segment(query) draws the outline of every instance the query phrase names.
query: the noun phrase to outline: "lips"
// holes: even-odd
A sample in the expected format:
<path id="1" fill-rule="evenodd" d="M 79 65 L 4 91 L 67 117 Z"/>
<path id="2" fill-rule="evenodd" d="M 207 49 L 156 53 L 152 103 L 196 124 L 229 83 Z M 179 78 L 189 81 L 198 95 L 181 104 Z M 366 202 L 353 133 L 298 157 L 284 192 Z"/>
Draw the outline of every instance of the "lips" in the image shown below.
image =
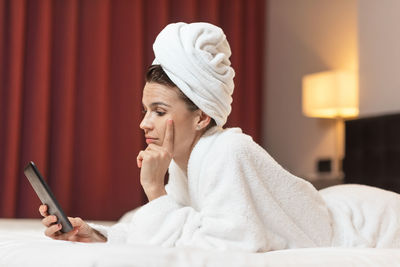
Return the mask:
<path id="1" fill-rule="evenodd" d="M 147 137 L 146 135 L 145 139 L 146 137 L 146 143 L 148 144 L 155 143 L 157 140 L 157 138 Z"/>

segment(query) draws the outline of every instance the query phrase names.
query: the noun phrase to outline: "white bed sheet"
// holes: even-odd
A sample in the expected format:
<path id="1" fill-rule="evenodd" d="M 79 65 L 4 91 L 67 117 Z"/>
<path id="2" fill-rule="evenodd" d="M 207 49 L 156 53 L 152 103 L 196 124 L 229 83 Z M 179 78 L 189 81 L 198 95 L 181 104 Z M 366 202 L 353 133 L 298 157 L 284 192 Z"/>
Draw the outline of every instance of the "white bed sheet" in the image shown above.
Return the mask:
<path id="1" fill-rule="evenodd" d="M 165 248 L 146 246 L 122 245 L 112 245 L 104 243 L 88 244 L 51 240 L 43 235 L 43 228 L 38 220 L 29 221 L 23 220 L 0 220 L 0 266 L 84 266 L 143 266 L 147 267 L 156 266 L 173 266 L 177 267 L 200 266 L 319 266 L 327 267 L 332 266 L 349 266 L 400 266 L 400 250 L 392 249 L 355 249 L 333 248 L 299 249 L 276 251 L 264 253 L 250 253 L 213 251 L 190 248 Z"/>

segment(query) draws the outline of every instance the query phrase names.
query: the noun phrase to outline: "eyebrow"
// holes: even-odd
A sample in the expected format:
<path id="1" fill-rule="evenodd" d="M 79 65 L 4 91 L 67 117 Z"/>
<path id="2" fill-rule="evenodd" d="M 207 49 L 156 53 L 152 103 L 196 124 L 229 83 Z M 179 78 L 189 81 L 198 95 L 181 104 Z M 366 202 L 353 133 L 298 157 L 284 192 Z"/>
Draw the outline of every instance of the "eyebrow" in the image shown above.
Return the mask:
<path id="1" fill-rule="evenodd" d="M 160 106 L 161 105 L 162 106 L 171 107 L 171 106 L 165 103 L 161 102 L 154 102 L 150 104 L 150 107 Z"/>

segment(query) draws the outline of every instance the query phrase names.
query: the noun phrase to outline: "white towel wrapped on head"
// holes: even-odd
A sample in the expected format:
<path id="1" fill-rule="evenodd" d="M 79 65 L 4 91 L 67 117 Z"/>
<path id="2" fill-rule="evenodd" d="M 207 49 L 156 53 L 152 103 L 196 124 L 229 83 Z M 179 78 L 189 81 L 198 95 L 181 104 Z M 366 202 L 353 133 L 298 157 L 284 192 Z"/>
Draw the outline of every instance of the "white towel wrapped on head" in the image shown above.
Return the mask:
<path id="1" fill-rule="evenodd" d="M 153 45 L 155 57 L 153 64 L 160 64 L 168 76 L 186 96 L 204 112 L 212 118 L 213 118 L 219 127 L 224 125 L 231 111 L 232 95 L 234 87 L 233 78 L 235 74 L 230 62 L 231 50 L 222 29 L 214 25 L 207 23 L 194 23 L 188 24 L 180 22 L 167 25 L 158 35 Z"/>

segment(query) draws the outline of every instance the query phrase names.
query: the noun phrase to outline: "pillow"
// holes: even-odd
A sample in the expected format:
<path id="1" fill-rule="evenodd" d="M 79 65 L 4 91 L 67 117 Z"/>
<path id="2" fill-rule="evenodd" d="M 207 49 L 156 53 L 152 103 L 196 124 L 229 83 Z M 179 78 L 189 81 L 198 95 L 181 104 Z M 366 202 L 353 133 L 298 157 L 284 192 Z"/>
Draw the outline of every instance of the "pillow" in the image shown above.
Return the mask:
<path id="1" fill-rule="evenodd" d="M 319 191 L 326 203 L 332 217 L 332 224 L 334 231 L 333 242 L 332 246 L 359 247 L 368 247 L 387 248 L 400 247 L 400 194 L 370 186 L 350 184 L 338 185 L 326 188 Z"/>

